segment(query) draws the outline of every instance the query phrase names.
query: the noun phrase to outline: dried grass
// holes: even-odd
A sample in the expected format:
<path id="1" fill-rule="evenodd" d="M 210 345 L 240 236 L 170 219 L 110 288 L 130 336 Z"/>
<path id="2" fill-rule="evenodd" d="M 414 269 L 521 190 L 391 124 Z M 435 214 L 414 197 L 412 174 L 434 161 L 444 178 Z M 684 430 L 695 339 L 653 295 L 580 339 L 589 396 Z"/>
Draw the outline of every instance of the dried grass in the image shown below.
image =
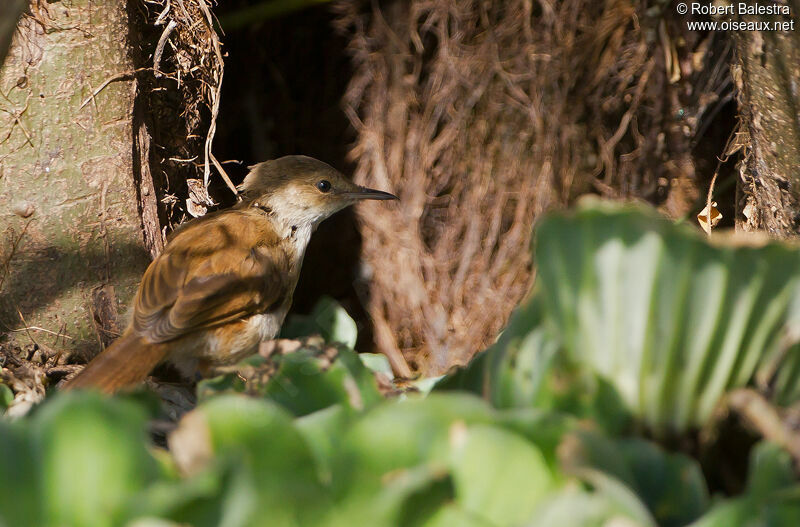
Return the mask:
<path id="1" fill-rule="evenodd" d="M 142 88 L 147 94 L 149 110 L 152 115 L 152 133 L 154 142 L 161 148 L 150 161 L 159 168 L 162 176 L 162 203 L 167 209 L 167 222 L 174 225 L 183 220 L 187 213 L 192 216 L 202 215 L 214 203 L 207 191 L 214 166 L 231 192 L 236 193 L 235 187 L 212 151 L 224 71 L 224 64 L 220 41 L 211 10 L 215 5 L 214 0 L 144 0 L 142 5 L 146 7 L 145 22 L 150 28 L 157 28 L 160 33 L 152 53 L 152 75 L 143 78 Z"/>
<path id="2" fill-rule="evenodd" d="M 669 6 L 645 2 L 570 0 L 559 2 L 520 0 L 485 2 L 474 0 L 418 0 L 380 3 L 343 0 L 335 4 L 339 29 L 349 35 L 356 71 L 345 98 L 345 111 L 359 134 L 351 154 L 357 162 L 357 181 L 397 193 L 402 201 L 393 209 L 364 208 L 360 219 L 364 230 L 363 258 L 368 266 L 372 286 L 368 309 L 375 326 L 376 344 L 403 372 L 402 357 L 416 370 L 427 374 L 440 373 L 489 345 L 532 283 L 529 237 L 535 217 L 549 208 L 562 206 L 587 189 L 614 197 L 639 197 L 660 202 L 673 215 L 685 214 L 699 196 L 691 150 L 707 124 L 705 118 L 728 94 L 726 54 L 704 55 L 720 48 L 713 36 L 681 34 L 682 21 L 663 20 Z"/>

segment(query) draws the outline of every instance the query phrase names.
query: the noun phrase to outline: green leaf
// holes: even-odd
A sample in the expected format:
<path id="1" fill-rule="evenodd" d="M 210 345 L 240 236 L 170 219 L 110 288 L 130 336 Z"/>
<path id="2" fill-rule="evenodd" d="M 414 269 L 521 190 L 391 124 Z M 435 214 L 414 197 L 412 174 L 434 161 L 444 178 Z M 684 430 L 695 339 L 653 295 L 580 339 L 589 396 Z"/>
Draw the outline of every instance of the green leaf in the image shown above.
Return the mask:
<path id="1" fill-rule="evenodd" d="M 750 464 L 747 487 L 748 494 L 758 498 L 767 498 L 772 493 L 781 489 L 792 487 L 797 481 L 792 459 L 790 455 L 778 445 L 767 441 L 761 441 L 753 447 L 750 456 Z"/>
<path id="2" fill-rule="evenodd" d="M 541 410 L 529 407 L 509 409 L 498 412 L 495 423 L 524 437 L 535 445 L 541 451 L 550 467 L 555 471 L 558 467 L 557 458 L 557 450 L 560 445 L 565 434 L 575 430 L 579 425 L 579 420 L 570 415 Z"/>
<path id="3" fill-rule="evenodd" d="M 484 518 L 496 525 L 517 525 L 529 517 L 538 503 L 553 486 L 553 478 L 542 454 L 534 445 L 515 434 L 496 427 L 485 425 L 463 426 L 451 432 L 451 446 L 450 459 L 457 502 L 463 510 Z"/>
<path id="4" fill-rule="evenodd" d="M 600 472 L 617 480 L 628 487 L 647 506 L 658 525 L 666 527 L 687 525 L 706 511 L 709 505 L 708 493 L 704 477 L 696 461 L 683 455 L 667 453 L 651 442 L 635 438 L 610 438 L 597 433 L 582 431 L 565 437 L 564 445 L 569 447 L 568 451 L 562 448 L 562 453 L 566 456 L 567 470 L 580 474 L 591 468 L 591 473 Z"/>
<path id="5" fill-rule="evenodd" d="M 281 331 L 281 338 L 296 338 L 319 334 L 324 338 L 326 342 L 339 343 L 351 349 L 355 347 L 357 336 L 357 328 L 355 322 L 337 302 L 329 297 L 322 297 L 309 315 L 291 317 L 284 325 Z"/>
<path id="6" fill-rule="evenodd" d="M 618 499 L 613 493 L 607 493 L 601 490 L 590 492 L 575 486 L 570 486 L 559 492 L 551 495 L 539 506 L 524 525 L 530 527 L 604 527 L 617 525 L 628 527 L 654 527 L 654 523 L 644 514 L 632 513 L 628 504 L 623 500 Z"/>
<path id="7" fill-rule="evenodd" d="M 390 379 L 394 378 L 394 374 L 390 364 L 386 355 L 379 353 L 359 353 L 358 356 L 364 365 L 370 370 L 376 373 L 380 373 L 384 374 Z"/>
<path id="8" fill-rule="evenodd" d="M 800 525 L 800 488 L 797 487 L 791 491 L 784 491 L 775 494 L 766 499 L 754 499 L 747 497 L 723 501 L 716 505 L 705 515 L 696 522 L 692 523 L 690 527 L 725 527 L 736 526 L 759 527 L 782 527 Z"/>
<path id="9" fill-rule="evenodd" d="M 365 413 L 349 426 L 341 441 L 341 449 L 332 461 L 332 488 L 335 494 L 339 513 L 352 524 L 399 526 L 402 518 L 412 524 L 426 521 L 448 502 L 440 492 L 426 492 L 425 489 L 441 490 L 449 476 L 448 457 L 451 430 L 467 423 L 490 423 L 493 414 L 486 404 L 474 397 L 461 394 L 432 394 L 426 398 L 409 398 L 403 401 L 389 400 Z M 415 508 L 426 511 L 421 518 L 410 517 L 405 512 L 412 503 Z"/>
<path id="10" fill-rule="evenodd" d="M 0 422 L 0 459 L 0 525 L 11 527 L 34 527 L 44 525 L 40 492 L 40 473 L 33 447 L 29 428 L 18 421 L 12 424 Z"/>
<path id="11" fill-rule="evenodd" d="M 327 493 L 320 481 L 315 458 L 304 437 L 293 424 L 291 416 L 278 406 L 268 401 L 233 395 L 223 395 L 202 403 L 194 412 L 197 419 L 207 427 L 211 450 L 217 460 L 230 459 L 237 469 L 231 474 L 238 490 L 228 495 L 240 501 L 229 504 L 226 515 L 238 513 L 245 525 L 259 525 L 260 518 L 269 518 L 273 525 L 313 524 L 328 501 Z"/>
<path id="12" fill-rule="evenodd" d="M 7 385 L 0 383 L 0 410 L 4 411 L 13 402 L 14 398 L 13 392 Z"/>
<path id="13" fill-rule="evenodd" d="M 119 399 L 107 399 L 93 393 L 70 393 L 60 395 L 47 404 L 35 415 L 32 430 L 32 442 L 37 453 L 41 487 L 39 506 L 43 511 L 43 525 L 115 526 L 127 501 L 157 478 L 157 465 L 145 447 L 145 413 L 133 403 Z"/>
<path id="14" fill-rule="evenodd" d="M 454 526 L 463 527 L 494 527 L 495 524 L 488 522 L 479 516 L 466 511 L 454 503 L 447 503 L 436 511 L 430 518 L 426 518 L 425 522 L 418 524 L 427 527 L 450 527 Z"/>
<path id="15" fill-rule="evenodd" d="M 340 451 L 342 439 L 346 432 L 347 428 L 354 420 L 353 413 L 340 405 L 335 405 L 299 418 L 295 422 L 298 431 L 304 436 L 315 459 L 320 481 L 326 484 L 330 484 L 333 477 L 333 461 Z"/>
<path id="16" fill-rule="evenodd" d="M 794 365 L 799 359 L 779 353 L 782 332 L 789 322 L 789 306 L 795 304 L 800 293 L 800 251 L 775 243 L 760 248 L 710 245 L 707 240 L 685 225 L 676 225 L 657 215 L 654 210 L 639 206 L 590 203 L 571 213 L 550 215 L 540 223 L 536 233 L 535 254 L 546 322 L 573 365 L 601 376 L 615 388 L 630 411 L 660 433 L 683 430 L 706 422 L 725 391 L 748 384 L 759 369 L 769 366 L 772 371 L 781 371 L 781 361 Z M 783 386 L 799 383 L 800 366 L 791 369 L 794 377 L 782 380 Z"/>
<path id="17" fill-rule="evenodd" d="M 444 463 L 450 430 L 454 423 L 491 423 L 493 418 L 492 410 L 480 399 L 464 394 L 439 394 L 433 393 L 426 398 L 410 398 L 404 401 L 388 401 L 369 412 L 350 428 L 346 437 L 346 455 L 340 457 L 340 461 L 346 465 L 351 476 L 362 470 L 372 478 L 378 479 L 385 473 L 415 465 L 431 459 Z"/>
<path id="18" fill-rule="evenodd" d="M 218 525 L 244 525 L 243 517 L 251 513 L 253 509 L 252 490 L 238 484 L 242 479 L 242 469 L 231 462 L 215 464 L 207 470 L 190 478 L 161 481 L 156 482 L 129 502 L 126 517 L 136 518 L 146 514 L 146 520 L 156 517 L 195 527 L 214 527 Z M 133 523 L 138 525 L 139 519 Z"/>
<path id="19" fill-rule="evenodd" d="M 241 363 L 237 372 L 202 381 L 197 385 L 198 399 L 202 402 L 224 393 L 244 393 L 261 396 L 280 404 L 297 416 L 303 416 L 334 405 L 343 405 L 359 412 L 383 400 L 374 375 L 363 363 L 355 352 L 342 348 L 308 346 L 284 355 L 274 355 L 268 359 L 258 356 Z"/>
<path id="20" fill-rule="evenodd" d="M 327 357 L 318 357 L 314 350 L 302 350 L 277 358 L 278 370 L 267 384 L 257 390 L 262 395 L 282 405 L 296 415 L 301 416 L 338 404 L 360 411 L 373 405 L 383 399 L 372 374 L 352 351 L 341 349 L 331 364 Z"/>

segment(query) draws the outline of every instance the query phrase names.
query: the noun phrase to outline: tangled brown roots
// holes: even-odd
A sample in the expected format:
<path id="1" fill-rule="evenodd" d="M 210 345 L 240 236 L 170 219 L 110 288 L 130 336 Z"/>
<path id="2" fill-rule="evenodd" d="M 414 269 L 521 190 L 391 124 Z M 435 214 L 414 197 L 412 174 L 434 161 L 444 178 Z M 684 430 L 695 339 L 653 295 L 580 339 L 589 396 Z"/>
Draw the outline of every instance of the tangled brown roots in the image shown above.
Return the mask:
<path id="1" fill-rule="evenodd" d="M 606 195 L 654 198 L 659 186 L 675 187 L 674 181 L 688 180 L 689 196 L 676 197 L 685 209 L 695 196 L 694 167 L 688 156 L 700 119 L 673 126 L 670 115 L 678 107 L 687 109 L 687 117 L 698 117 L 713 103 L 685 90 L 702 75 L 679 61 L 713 42 L 698 35 L 676 47 L 669 38 L 669 27 L 647 2 L 569 0 L 558 2 L 538 1 L 418 0 L 378 3 L 343 0 L 336 4 L 339 28 L 350 36 L 356 71 L 345 98 L 345 109 L 359 136 L 351 154 L 358 163 L 356 177 L 362 183 L 396 192 L 402 200 L 393 210 L 361 208 L 364 237 L 363 257 L 372 276 L 369 308 L 379 349 L 397 361 L 401 353 L 414 369 L 433 374 L 465 361 L 492 341 L 532 282 L 529 237 L 537 214 L 591 188 Z M 709 77 L 707 85 L 716 88 L 721 80 Z M 728 73 L 723 64 L 720 79 Z"/>

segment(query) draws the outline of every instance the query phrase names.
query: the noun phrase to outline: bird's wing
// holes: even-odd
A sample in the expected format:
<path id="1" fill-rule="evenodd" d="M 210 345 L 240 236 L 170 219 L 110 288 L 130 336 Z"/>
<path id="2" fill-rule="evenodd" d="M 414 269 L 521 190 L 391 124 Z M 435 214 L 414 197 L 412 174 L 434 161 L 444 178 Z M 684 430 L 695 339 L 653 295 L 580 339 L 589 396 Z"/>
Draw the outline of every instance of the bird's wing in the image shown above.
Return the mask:
<path id="1" fill-rule="evenodd" d="M 136 332 L 152 342 L 166 342 L 198 330 L 215 326 L 268 310 L 270 306 L 282 303 L 288 293 L 284 278 L 288 272 L 288 258 L 278 245 L 257 248 L 229 247 L 220 250 L 188 251 L 167 252 L 154 261 L 145 273 L 136 299 L 133 324 Z"/>

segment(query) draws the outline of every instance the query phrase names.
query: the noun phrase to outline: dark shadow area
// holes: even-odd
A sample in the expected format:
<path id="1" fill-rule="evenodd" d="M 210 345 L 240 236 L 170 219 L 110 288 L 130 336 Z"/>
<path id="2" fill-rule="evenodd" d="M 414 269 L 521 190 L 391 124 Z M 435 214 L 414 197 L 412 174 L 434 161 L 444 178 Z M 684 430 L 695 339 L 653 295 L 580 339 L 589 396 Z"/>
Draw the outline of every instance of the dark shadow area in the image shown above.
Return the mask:
<path id="1" fill-rule="evenodd" d="M 58 306 L 58 298 L 65 292 L 74 288 L 80 288 L 85 291 L 84 306 L 87 325 L 91 325 L 90 305 L 92 301 L 92 288 L 104 284 L 106 255 L 101 244 L 95 244 L 90 248 L 79 250 L 67 249 L 51 245 L 37 249 L 30 258 L 14 259 L 10 266 L 11 272 L 5 279 L 0 297 L 0 335 L 7 339 L 9 330 L 20 328 L 24 325 L 20 319 L 19 312 L 28 317 L 33 313 L 50 306 Z M 140 244 L 117 242 L 112 249 L 112 266 L 109 270 L 111 278 L 110 283 L 138 282 L 150 258 Z M 70 340 L 68 348 L 87 359 L 99 351 L 100 346 L 96 338 L 84 340 Z M 56 335 L 36 333 L 36 337 L 49 344 L 55 341 Z M 120 310 L 121 315 L 127 308 L 127 298 L 119 298 L 124 302 Z M 59 331 L 55 325 L 47 329 Z"/>
<path id="2" fill-rule="evenodd" d="M 717 202 L 717 208 L 722 214 L 722 218 L 716 228 L 734 228 L 736 213 L 736 192 L 738 173 L 736 166 L 740 159 L 740 153 L 731 155 L 726 161 L 724 157 L 725 148 L 732 131 L 737 128 L 737 110 L 735 101 L 731 99 L 720 106 L 719 110 L 712 116 L 704 126 L 704 134 L 698 138 L 694 150 L 694 155 L 701 194 L 701 203 L 697 204 L 696 210 L 704 209 L 708 189 L 715 172 L 719 168 L 714 190 L 713 201 Z M 721 157 L 725 162 L 719 163 Z"/>
<path id="3" fill-rule="evenodd" d="M 261 21 L 233 30 L 224 27 L 225 74 L 215 145 L 216 156 L 224 163 L 233 181 L 239 184 L 246 174 L 248 165 L 285 155 L 302 154 L 320 159 L 349 175 L 353 168 L 345 157 L 355 134 L 341 108 L 340 103 L 352 74 L 350 59 L 346 51 L 346 40 L 332 30 L 332 12 L 324 5 L 280 17 Z M 356 289 L 362 239 L 357 227 L 354 210 L 348 209 L 323 222 L 311 239 L 294 299 L 292 312 L 308 314 L 321 296 L 328 295 L 339 301 L 359 325 L 359 350 L 366 351 L 372 347 L 371 329 L 363 305 L 367 292 Z M 221 3 L 216 12 L 224 24 L 226 16 L 254 3 L 244 0 Z M 217 177 L 211 194 L 223 206 L 231 205 L 234 198 Z"/>

